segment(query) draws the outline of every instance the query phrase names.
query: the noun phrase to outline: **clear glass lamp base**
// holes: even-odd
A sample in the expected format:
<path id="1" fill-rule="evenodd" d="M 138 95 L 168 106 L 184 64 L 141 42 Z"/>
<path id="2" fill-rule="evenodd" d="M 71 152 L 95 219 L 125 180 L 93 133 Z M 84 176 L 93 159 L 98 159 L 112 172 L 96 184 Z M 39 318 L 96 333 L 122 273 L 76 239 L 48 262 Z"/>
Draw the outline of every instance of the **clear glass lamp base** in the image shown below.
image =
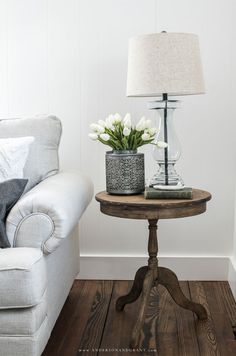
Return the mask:
<path id="1" fill-rule="evenodd" d="M 160 163 L 158 164 L 159 168 L 156 174 L 150 179 L 149 178 L 148 184 L 149 186 L 160 185 L 167 185 L 176 186 L 176 185 L 180 186 L 184 186 L 184 184 L 183 180 L 178 174 L 175 169 L 174 164 L 170 163 L 168 163 L 168 176 L 166 176 L 165 171 L 165 167 L 164 163 Z"/>
<path id="2" fill-rule="evenodd" d="M 157 134 L 155 139 L 155 143 L 161 142 L 165 142 L 168 146 L 161 149 L 158 145 L 154 145 L 153 150 L 153 159 L 157 162 L 158 166 L 158 171 L 148 182 L 149 186 L 153 186 L 156 185 L 161 186 L 164 188 L 167 186 L 173 186 L 180 187 L 185 185 L 182 179 L 178 174 L 175 169 L 175 165 L 180 157 L 181 153 L 181 146 L 175 131 L 173 120 L 173 116 L 175 109 L 179 107 L 179 102 L 175 100 L 168 100 L 168 95 L 163 93 L 163 100 L 159 101 L 154 101 L 149 103 L 149 107 L 151 110 L 155 110 L 158 121 L 157 127 L 158 129 Z"/>

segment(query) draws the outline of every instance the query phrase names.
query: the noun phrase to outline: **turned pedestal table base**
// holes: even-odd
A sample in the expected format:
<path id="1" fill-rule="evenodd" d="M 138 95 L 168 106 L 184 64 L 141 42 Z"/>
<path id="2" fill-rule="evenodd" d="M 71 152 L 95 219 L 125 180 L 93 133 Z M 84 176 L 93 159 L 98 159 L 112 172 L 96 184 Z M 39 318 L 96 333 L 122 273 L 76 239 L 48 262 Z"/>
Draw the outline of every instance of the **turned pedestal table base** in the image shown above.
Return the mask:
<path id="1" fill-rule="evenodd" d="M 149 220 L 149 231 L 150 229 L 148 248 L 149 255 L 148 266 L 141 267 L 136 273 L 134 282 L 129 294 L 126 295 L 119 298 L 116 303 L 116 310 L 119 311 L 123 310 L 126 304 L 136 301 L 142 292 L 141 305 L 137 321 L 132 334 L 130 347 L 138 347 L 140 333 L 144 322 L 146 310 L 150 293 L 152 287 L 158 284 L 162 285 L 167 289 L 171 296 L 178 305 L 184 308 L 195 312 L 199 319 L 203 320 L 207 318 L 207 313 L 205 309 L 202 305 L 193 302 L 186 298 L 181 289 L 177 277 L 174 272 L 167 268 L 162 267 L 158 267 L 157 253 L 158 251 L 156 229 L 157 231 L 157 220 Z"/>
<path id="2" fill-rule="evenodd" d="M 189 200 L 145 200 L 142 195 L 134 196 L 114 196 L 108 195 L 105 191 L 96 195 L 96 199 L 100 202 L 101 211 L 108 215 L 126 218 L 137 219 L 147 219 L 149 224 L 149 229 L 148 252 L 149 253 L 148 266 L 140 267 L 136 273 L 132 288 L 128 294 L 119 298 L 116 303 L 116 311 L 122 311 L 126 304 L 133 303 L 141 296 L 141 304 L 137 321 L 134 327 L 131 338 L 130 347 L 135 348 L 139 346 L 139 340 L 144 322 L 150 294 L 152 287 L 161 284 L 167 289 L 173 299 L 178 305 L 195 313 L 200 320 L 207 319 L 207 312 L 203 306 L 188 299 L 183 293 L 180 287 L 178 279 L 174 272 L 167 268 L 159 267 L 157 256 L 158 251 L 157 232 L 157 223 L 158 219 L 176 218 L 197 215 L 203 213 L 206 209 L 206 202 L 211 199 L 210 193 L 195 189 L 193 193 L 193 199 Z"/>

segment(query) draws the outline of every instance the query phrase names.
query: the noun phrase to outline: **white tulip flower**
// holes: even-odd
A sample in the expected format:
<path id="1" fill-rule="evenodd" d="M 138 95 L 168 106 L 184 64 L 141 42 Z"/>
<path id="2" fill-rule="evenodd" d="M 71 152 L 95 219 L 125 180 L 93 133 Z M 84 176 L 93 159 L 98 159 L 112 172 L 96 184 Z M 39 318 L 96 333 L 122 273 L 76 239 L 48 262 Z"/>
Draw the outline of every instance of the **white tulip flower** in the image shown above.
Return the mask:
<path id="1" fill-rule="evenodd" d="M 114 124 L 119 124 L 122 120 L 121 116 L 119 115 L 121 114 L 116 113 L 114 116 Z"/>
<path id="2" fill-rule="evenodd" d="M 114 121 L 114 115 L 113 114 L 109 114 L 108 119 L 109 120 L 113 123 Z"/>
<path id="3" fill-rule="evenodd" d="M 97 124 L 94 123 L 90 124 L 90 126 L 91 130 L 96 131 L 97 129 Z"/>
<path id="4" fill-rule="evenodd" d="M 105 128 L 106 124 L 107 123 L 103 120 L 99 120 L 98 123 L 99 125 Z"/>
<path id="5" fill-rule="evenodd" d="M 105 122 L 106 122 L 106 128 L 107 128 L 113 131 L 115 130 L 114 123 L 114 117 L 113 115 L 109 115 Z"/>
<path id="6" fill-rule="evenodd" d="M 90 137 L 90 139 L 94 140 L 94 141 L 98 139 L 98 134 L 94 133 L 90 133 L 88 136 Z"/>
<path id="7" fill-rule="evenodd" d="M 110 135 L 105 133 L 101 133 L 103 134 L 99 134 L 101 135 L 99 136 L 102 140 L 107 141 L 110 139 Z"/>
<path id="8" fill-rule="evenodd" d="M 147 129 L 147 133 L 151 136 L 154 136 L 157 132 L 158 130 L 154 127 L 150 127 L 152 128 Z"/>
<path id="9" fill-rule="evenodd" d="M 168 144 L 166 142 L 162 141 L 158 141 L 156 144 L 157 147 L 160 148 L 167 148 L 168 146 Z"/>
<path id="10" fill-rule="evenodd" d="M 140 132 L 141 131 L 145 130 L 145 128 L 146 120 L 144 116 L 140 119 L 140 120 L 136 126 L 136 130 Z"/>
<path id="11" fill-rule="evenodd" d="M 143 141 L 146 141 L 150 139 L 150 135 L 147 133 L 143 133 L 141 137 Z"/>
<path id="12" fill-rule="evenodd" d="M 126 114 L 123 120 L 125 121 L 125 120 L 129 119 L 130 121 L 131 117 L 131 114 L 130 113 L 126 113 Z"/>
<path id="13" fill-rule="evenodd" d="M 152 124 L 151 120 L 149 118 L 147 121 L 146 119 L 145 126 L 146 130 L 147 129 L 151 128 Z"/>
<path id="14" fill-rule="evenodd" d="M 131 131 L 128 127 L 124 127 L 123 131 L 123 135 L 125 136 L 129 136 Z"/>
<path id="15" fill-rule="evenodd" d="M 90 127 L 92 131 L 89 135 L 90 139 L 95 141 L 99 141 L 104 144 L 109 145 L 112 149 L 117 149 L 117 147 L 124 148 L 128 150 L 132 149 L 136 149 L 139 147 L 150 143 L 154 145 L 159 148 L 165 149 L 168 145 L 167 143 L 162 141 L 158 141 L 158 137 L 157 133 L 160 132 L 160 128 L 153 127 L 151 120 L 147 119 L 143 116 L 139 121 L 136 126 L 132 125 L 130 113 L 126 113 L 123 120 L 119 113 L 111 114 L 104 120 L 98 120 L 98 122 L 90 124 Z"/>
<path id="16" fill-rule="evenodd" d="M 92 123 L 90 126 L 90 127 L 94 132 L 99 134 L 104 133 L 105 130 L 103 126 L 102 128 L 102 126 L 98 124 Z"/>
<path id="17" fill-rule="evenodd" d="M 123 121 L 124 127 L 128 127 L 126 128 L 131 129 L 131 115 L 128 113 L 127 113 L 124 118 Z"/>

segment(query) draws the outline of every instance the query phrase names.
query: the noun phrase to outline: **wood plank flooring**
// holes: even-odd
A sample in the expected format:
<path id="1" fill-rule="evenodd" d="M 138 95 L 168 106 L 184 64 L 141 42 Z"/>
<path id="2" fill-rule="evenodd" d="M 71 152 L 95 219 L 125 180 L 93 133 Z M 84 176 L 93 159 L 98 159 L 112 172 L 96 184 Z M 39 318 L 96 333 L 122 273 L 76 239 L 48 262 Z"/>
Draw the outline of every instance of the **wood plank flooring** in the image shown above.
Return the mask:
<path id="1" fill-rule="evenodd" d="M 127 293 L 132 285 L 132 281 L 89 281 L 81 280 L 75 282 L 55 326 L 50 339 L 43 354 L 45 356 L 114 355 L 148 355 L 171 356 L 236 356 L 236 304 L 227 282 L 181 282 L 181 287 L 187 297 L 204 305 L 208 313 L 208 322 L 199 321 L 192 312 L 183 309 L 175 304 L 163 286 L 153 287 L 143 329 L 142 344 L 138 350 L 129 350 L 129 342 L 132 328 L 136 320 L 140 299 L 132 304 L 126 305 L 124 312 L 115 312 L 115 303 L 118 297 Z"/>

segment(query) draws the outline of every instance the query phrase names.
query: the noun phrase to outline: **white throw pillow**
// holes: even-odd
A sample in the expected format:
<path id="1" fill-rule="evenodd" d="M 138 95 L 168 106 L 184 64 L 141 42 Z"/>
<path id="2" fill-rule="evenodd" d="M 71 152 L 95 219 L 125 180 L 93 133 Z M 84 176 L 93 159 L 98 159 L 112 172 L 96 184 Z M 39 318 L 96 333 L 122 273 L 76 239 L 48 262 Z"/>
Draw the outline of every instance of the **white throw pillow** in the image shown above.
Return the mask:
<path id="1" fill-rule="evenodd" d="M 28 136 L 26 137 L 12 138 L 0 139 L 0 182 L 10 179 L 17 178 L 23 178 L 24 174 L 23 170 L 28 156 L 30 145 L 34 141 L 34 137 Z"/>

